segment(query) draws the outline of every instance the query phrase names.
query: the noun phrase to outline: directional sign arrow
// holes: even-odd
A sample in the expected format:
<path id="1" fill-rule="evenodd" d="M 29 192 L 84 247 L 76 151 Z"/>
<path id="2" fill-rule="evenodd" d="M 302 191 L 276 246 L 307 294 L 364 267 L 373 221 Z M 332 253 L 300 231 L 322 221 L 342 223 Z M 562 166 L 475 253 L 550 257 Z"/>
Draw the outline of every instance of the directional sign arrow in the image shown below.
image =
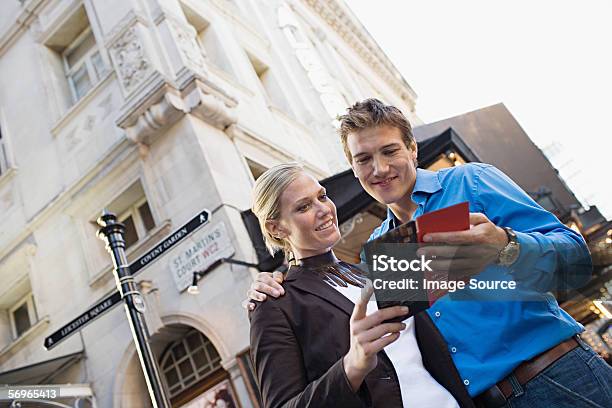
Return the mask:
<path id="1" fill-rule="evenodd" d="M 118 292 L 114 292 L 85 312 L 61 328 L 45 339 L 44 344 L 45 348 L 49 350 L 56 346 L 60 342 L 85 326 L 109 310 L 114 306 L 122 301 L 121 296 Z"/>
<path id="2" fill-rule="evenodd" d="M 196 230 L 209 222 L 211 215 L 210 211 L 206 209 L 196 215 L 185 224 L 173 232 L 166 238 L 160 242 L 145 254 L 128 266 L 132 275 L 134 275 L 142 269 L 158 259 L 164 254 Z M 122 298 L 118 291 L 115 291 L 88 310 L 49 336 L 44 339 L 44 347 L 48 350 L 52 349 L 60 342 L 85 326 L 121 302 Z"/>
<path id="3" fill-rule="evenodd" d="M 208 222 L 211 214 L 209 210 L 203 210 L 184 225 L 172 233 L 165 239 L 159 243 L 148 252 L 140 257 L 129 266 L 131 274 L 133 275 L 137 274 L 140 270 L 152 262 L 156 260 L 163 254 L 173 247 L 194 231 Z"/>

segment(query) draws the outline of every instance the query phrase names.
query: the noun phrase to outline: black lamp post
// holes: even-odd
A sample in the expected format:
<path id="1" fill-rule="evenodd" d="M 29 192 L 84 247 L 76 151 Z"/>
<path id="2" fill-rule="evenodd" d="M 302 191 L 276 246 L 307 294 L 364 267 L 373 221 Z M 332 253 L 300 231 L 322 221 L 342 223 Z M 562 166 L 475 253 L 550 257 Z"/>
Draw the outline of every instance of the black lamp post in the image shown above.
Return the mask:
<path id="1" fill-rule="evenodd" d="M 171 408 L 170 403 L 164 391 L 157 363 L 148 342 L 149 334 L 143 314 L 145 310 L 145 302 L 138 290 L 129 268 L 125 251 L 125 242 L 124 238 L 125 226 L 118 222 L 114 214 L 104 210 L 97 222 L 101 227 L 98 231 L 98 237 L 106 242 L 106 248 L 112 256 L 116 285 L 125 303 L 125 308 L 135 344 L 145 378 L 151 400 L 155 408 Z"/>

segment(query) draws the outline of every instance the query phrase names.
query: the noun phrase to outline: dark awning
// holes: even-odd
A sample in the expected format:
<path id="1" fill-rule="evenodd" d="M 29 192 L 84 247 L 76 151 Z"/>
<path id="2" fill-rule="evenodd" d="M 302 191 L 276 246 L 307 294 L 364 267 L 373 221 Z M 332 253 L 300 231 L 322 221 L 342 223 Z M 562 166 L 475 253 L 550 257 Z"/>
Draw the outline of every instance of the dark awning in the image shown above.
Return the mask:
<path id="1" fill-rule="evenodd" d="M 258 269 L 261 271 L 272 271 L 277 269 L 283 263 L 284 255 L 278 251 L 273 258 L 266 249 L 258 220 L 250 209 L 241 213 L 244 223 L 255 250 L 258 262 Z"/>
<path id="2" fill-rule="evenodd" d="M 15 385 L 38 384 L 46 384 L 55 375 L 63 371 L 79 361 L 83 358 L 83 351 L 74 353 L 22 367 L 3 372 L 0 372 L 0 385 Z"/>
<path id="3" fill-rule="evenodd" d="M 336 205 L 339 224 L 345 222 L 371 204 L 373 200 L 362 188 L 357 178 L 354 177 L 352 170 L 348 169 L 325 179 L 319 182 L 326 188 L 328 195 Z M 477 157 L 456 132 L 449 128 L 438 135 L 419 141 L 418 140 L 419 162 L 420 167 L 427 167 L 436 160 L 439 155 L 451 149 L 457 152 L 467 161 L 479 161 Z M 277 253 L 273 258 L 266 250 L 258 221 L 250 209 L 242 212 L 242 217 L 256 252 L 257 256 L 259 269 L 263 271 L 272 271 L 283 264 L 283 254 Z"/>
<path id="4" fill-rule="evenodd" d="M 480 161 L 478 157 L 474 152 L 457 133 L 451 128 L 447 128 L 445 131 L 435 136 L 420 140 L 417 142 L 418 146 L 418 155 L 419 165 L 425 168 L 432 164 L 440 154 L 450 150 L 457 152 L 467 162 L 476 162 Z"/>

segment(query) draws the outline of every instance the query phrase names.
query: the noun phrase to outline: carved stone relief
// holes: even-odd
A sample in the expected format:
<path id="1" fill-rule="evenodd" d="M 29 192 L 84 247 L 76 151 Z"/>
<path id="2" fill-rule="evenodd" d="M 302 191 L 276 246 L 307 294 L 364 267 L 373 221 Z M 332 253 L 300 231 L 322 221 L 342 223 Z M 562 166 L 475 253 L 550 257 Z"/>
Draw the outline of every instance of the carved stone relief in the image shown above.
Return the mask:
<path id="1" fill-rule="evenodd" d="M 186 63 L 189 64 L 192 69 L 195 69 L 199 73 L 204 73 L 206 69 L 206 63 L 204 55 L 204 50 L 197 44 L 195 30 L 190 26 L 186 26 L 184 27 L 173 20 L 169 18 L 170 25 L 174 33 L 177 44 L 182 55 Z"/>
<path id="2" fill-rule="evenodd" d="M 145 79 L 152 69 L 151 64 L 147 58 L 142 44 L 136 33 L 136 29 L 132 26 L 115 42 L 111 48 L 111 54 L 119 78 L 125 92 L 129 94 Z"/>

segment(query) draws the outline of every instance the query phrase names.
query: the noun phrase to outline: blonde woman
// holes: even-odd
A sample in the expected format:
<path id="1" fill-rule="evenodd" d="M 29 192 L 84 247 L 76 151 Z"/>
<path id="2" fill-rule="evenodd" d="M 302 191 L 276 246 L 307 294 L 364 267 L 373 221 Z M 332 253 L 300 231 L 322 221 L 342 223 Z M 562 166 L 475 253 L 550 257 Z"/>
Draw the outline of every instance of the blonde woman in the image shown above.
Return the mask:
<path id="1" fill-rule="evenodd" d="M 459 406 L 455 398 L 467 401 L 460 406 L 471 406 L 450 359 L 440 354 L 437 348 L 435 335 L 424 325 L 416 330 L 413 317 L 399 323 L 381 323 L 386 320 L 407 315 L 407 309 L 399 307 L 377 310 L 375 302 L 367 302 L 372 291 L 363 291 L 366 281 L 358 269 L 337 259 L 331 249 L 340 239 L 335 205 L 327 196 L 324 188 L 298 164 L 290 163 L 271 168 L 257 180 L 254 190 L 253 212 L 258 218 L 267 247 L 272 252 L 281 250 L 296 262 L 288 270 L 283 287 L 286 295 L 259 304 L 251 314 L 251 351 L 264 406 L 269 407 L 400 407 L 407 406 L 441 408 Z M 441 380 L 445 387 L 435 380 L 425 368 L 417 339 L 425 335 L 425 341 L 435 348 L 427 361 L 448 375 Z"/>

